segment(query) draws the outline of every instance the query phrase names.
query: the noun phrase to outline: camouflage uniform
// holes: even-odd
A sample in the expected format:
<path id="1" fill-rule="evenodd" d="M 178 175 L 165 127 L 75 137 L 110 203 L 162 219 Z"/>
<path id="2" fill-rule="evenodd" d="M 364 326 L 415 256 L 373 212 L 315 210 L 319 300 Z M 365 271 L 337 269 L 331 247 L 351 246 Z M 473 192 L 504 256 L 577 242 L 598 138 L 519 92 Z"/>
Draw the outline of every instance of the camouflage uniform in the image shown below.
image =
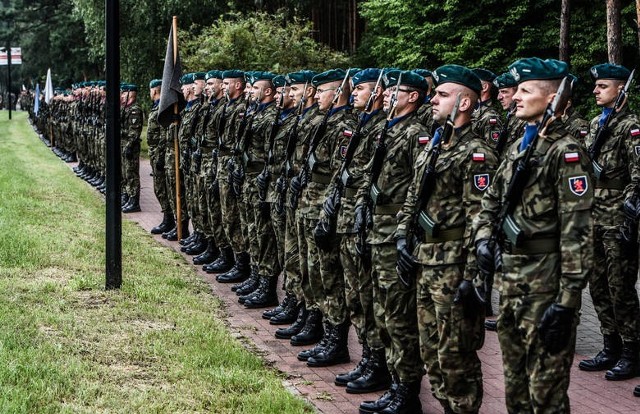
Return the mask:
<path id="1" fill-rule="evenodd" d="M 639 342 L 640 316 L 638 298 L 635 288 L 638 267 L 636 246 L 621 242 L 619 228 L 625 218 L 623 207 L 625 196 L 625 188 L 632 181 L 637 181 L 638 173 L 638 155 L 640 151 L 640 123 L 637 116 L 626 106 L 610 121 L 609 128 L 611 133 L 601 149 L 597 162 L 603 166 L 603 174 L 595 183 L 593 218 L 594 222 L 594 270 L 589 281 L 590 293 L 600 322 L 602 335 L 620 334 L 624 342 Z M 596 133 L 600 116 L 596 116 L 590 124 L 590 132 L 586 140 L 586 145 L 591 146 Z"/>
<path id="2" fill-rule="evenodd" d="M 140 186 L 139 167 L 141 134 L 143 126 L 143 114 L 141 109 L 136 102 L 124 109 L 121 121 L 122 128 L 121 131 L 121 143 L 123 158 L 122 167 L 123 192 L 130 197 L 138 197 L 140 193 Z"/>
<path id="3" fill-rule="evenodd" d="M 497 274 L 501 296 L 500 314 L 497 325 L 504 366 L 507 408 L 510 413 L 569 412 L 568 386 L 570 369 L 575 350 L 575 335 L 582 292 L 592 267 L 592 225 L 591 212 L 593 193 L 588 158 L 579 143 L 556 122 L 550 126 L 545 137 L 540 137 L 531 163 L 529 178 L 520 203 L 516 205 L 513 218 L 524 232 L 524 242 L 517 248 L 506 238 L 501 242 L 503 266 L 501 274 Z M 513 170 L 513 164 L 525 154 L 518 151 L 520 140 L 508 151 L 482 201 L 482 210 L 474 222 L 475 240 L 488 239 L 496 222 Z M 568 345 L 558 353 L 552 354 L 546 350 L 538 331 L 537 325 L 546 309 L 554 302 L 576 311 Z M 474 264 L 470 260 L 467 271 L 473 272 Z"/>
<path id="4" fill-rule="evenodd" d="M 149 114 L 148 120 L 147 135 L 148 150 L 151 168 L 152 166 L 154 192 L 159 203 L 163 213 L 171 213 L 171 204 L 169 198 L 170 191 L 167 187 L 167 180 L 165 170 L 165 156 L 167 145 L 167 131 L 157 122 L 158 114 L 158 107 L 159 101 L 155 101 Z"/>
<path id="5" fill-rule="evenodd" d="M 435 165 L 437 174 L 435 186 L 424 211 L 437 223 L 440 229 L 437 235 L 418 237 L 422 240 L 414 249 L 413 253 L 421 265 L 417 280 L 417 306 L 421 356 L 427 367 L 427 371 L 434 395 L 437 399 L 446 402 L 456 412 L 477 412 L 482 402 L 482 374 L 476 346 L 467 347 L 468 339 L 459 337 L 459 326 L 458 319 L 460 305 L 453 305 L 453 297 L 463 277 L 467 254 L 473 244 L 471 232 L 473 218 L 478 214 L 483 193 L 488 187 L 497 164 L 497 159 L 488 143 L 473 132 L 471 125 L 456 129 L 448 144 L 442 144 L 442 151 Z M 400 216 L 397 235 L 402 236 L 420 229 L 412 228 L 416 214 L 418 191 L 423 174 L 433 155 L 427 150 L 420 152 L 416 161 L 416 170 Z M 483 319 L 479 318 L 476 322 L 482 331 Z M 473 332 L 466 332 L 462 335 L 472 336 Z"/>
<path id="6" fill-rule="evenodd" d="M 580 142 L 583 143 L 589 133 L 589 122 L 582 118 L 578 112 L 573 107 L 569 107 L 562 117 L 562 120 L 565 125 L 565 129 Z"/>
<path id="7" fill-rule="evenodd" d="M 193 220 L 193 228 L 197 231 L 201 231 L 201 224 L 198 220 L 196 208 L 197 199 L 196 178 L 192 166 L 192 154 L 197 150 L 197 145 L 196 130 L 201 118 L 200 112 L 202 107 L 201 99 L 197 98 L 188 102 L 182 113 L 180 125 L 178 132 L 178 140 L 180 155 L 180 168 L 184 179 L 183 180 L 185 196 L 184 202 L 188 213 L 188 217 Z M 183 216 L 183 219 L 187 217 Z"/>
<path id="8" fill-rule="evenodd" d="M 406 287 L 399 279 L 395 269 L 397 256 L 395 240 L 397 222 L 396 215 L 402 207 L 414 170 L 413 166 L 418 147 L 417 137 L 429 135 L 420 122 L 416 111 L 403 117 L 396 118 L 390 121 L 385 141 L 387 148 L 381 172 L 377 183 L 371 183 L 370 168 L 372 163 L 368 164 L 363 186 L 358 191 L 357 204 L 363 204 L 370 185 L 376 185 L 380 191 L 373 212 L 373 227 L 369 232 L 366 242 L 372 244 L 372 262 L 373 306 L 377 329 L 384 345 L 389 372 L 393 374 L 402 382 L 419 382 L 424 374 L 423 363 L 420 356 L 416 306 L 416 286 Z"/>
<path id="9" fill-rule="evenodd" d="M 490 100 L 484 102 L 480 102 L 472 114 L 472 129 L 475 134 L 485 139 L 486 142 L 493 148 L 495 148 L 498 142 L 503 127 L 501 117 L 497 110 L 493 106 Z"/>
<path id="10" fill-rule="evenodd" d="M 421 123 L 425 126 L 427 131 L 431 133 L 434 131 L 434 124 L 437 128 L 437 124 L 434 123 L 432 109 L 433 105 L 431 103 L 431 97 L 427 96 L 424 103 L 418 108 L 417 113 Z"/>

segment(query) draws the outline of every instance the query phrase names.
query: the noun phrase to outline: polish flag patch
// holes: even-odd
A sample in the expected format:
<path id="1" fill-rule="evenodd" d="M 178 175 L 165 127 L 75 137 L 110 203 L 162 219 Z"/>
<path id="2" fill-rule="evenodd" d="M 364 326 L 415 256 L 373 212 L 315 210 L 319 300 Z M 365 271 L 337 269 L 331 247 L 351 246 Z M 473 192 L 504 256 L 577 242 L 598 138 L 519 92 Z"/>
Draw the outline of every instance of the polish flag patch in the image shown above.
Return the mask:
<path id="1" fill-rule="evenodd" d="M 636 137 L 636 136 L 640 135 L 640 129 L 636 128 L 637 129 L 632 129 L 630 132 L 630 133 L 632 137 Z"/>
<path id="2" fill-rule="evenodd" d="M 579 132 L 580 136 L 583 138 L 587 136 L 588 134 L 588 130 L 582 130 L 580 131 Z"/>
<path id="3" fill-rule="evenodd" d="M 473 153 L 472 158 L 473 161 L 476 162 L 484 162 L 485 160 L 485 154 L 483 153 Z"/>
<path id="4" fill-rule="evenodd" d="M 494 125 L 497 124 L 497 119 L 495 118 L 490 118 L 489 121 L 490 125 Z"/>
<path id="5" fill-rule="evenodd" d="M 579 161 L 580 160 L 580 156 L 578 152 L 572 152 L 568 153 L 565 153 L 564 156 L 565 162 L 570 163 L 574 163 Z"/>
<path id="6" fill-rule="evenodd" d="M 428 136 L 419 136 L 418 139 L 418 143 L 421 145 L 425 145 L 429 143 L 430 139 L 430 137 Z"/>
<path id="7" fill-rule="evenodd" d="M 343 132 L 343 136 L 347 137 L 351 137 L 353 134 L 353 132 L 349 130 L 344 130 Z"/>

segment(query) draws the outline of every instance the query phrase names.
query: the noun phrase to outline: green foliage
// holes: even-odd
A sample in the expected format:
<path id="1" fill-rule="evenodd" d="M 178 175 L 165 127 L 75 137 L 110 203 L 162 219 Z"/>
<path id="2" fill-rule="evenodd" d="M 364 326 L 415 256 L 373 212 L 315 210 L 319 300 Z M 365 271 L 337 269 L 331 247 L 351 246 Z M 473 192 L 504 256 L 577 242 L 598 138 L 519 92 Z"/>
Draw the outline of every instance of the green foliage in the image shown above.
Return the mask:
<path id="1" fill-rule="evenodd" d="M 248 14 L 232 13 L 222 16 L 211 26 L 205 29 L 200 35 L 194 36 L 184 35 L 184 46 L 181 53 L 184 69 L 190 71 L 200 70 L 241 68 L 247 70 L 268 70 L 283 73 L 301 69 L 324 70 L 328 68 L 347 66 L 347 55 L 334 51 L 312 40 L 312 24 L 297 18 L 287 19 L 284 13 L 279 12 L 271 15 L 263 12 L 256 12 Z"/>

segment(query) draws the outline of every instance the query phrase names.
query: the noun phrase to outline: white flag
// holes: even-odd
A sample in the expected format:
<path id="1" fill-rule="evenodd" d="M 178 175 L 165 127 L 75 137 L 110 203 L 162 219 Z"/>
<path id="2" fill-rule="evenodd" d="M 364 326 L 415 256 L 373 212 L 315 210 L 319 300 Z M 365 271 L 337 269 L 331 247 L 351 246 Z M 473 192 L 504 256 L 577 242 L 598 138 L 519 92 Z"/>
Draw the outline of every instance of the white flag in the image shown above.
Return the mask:
<path id="1" fill-rule="evenodd" d="M 48 105 L 49 104 L 53 97 L 54 92 L 53 89 L 51 75 L 51 71 L 49 67 L 47 74 L 45 89 L 45 101 Z"/>

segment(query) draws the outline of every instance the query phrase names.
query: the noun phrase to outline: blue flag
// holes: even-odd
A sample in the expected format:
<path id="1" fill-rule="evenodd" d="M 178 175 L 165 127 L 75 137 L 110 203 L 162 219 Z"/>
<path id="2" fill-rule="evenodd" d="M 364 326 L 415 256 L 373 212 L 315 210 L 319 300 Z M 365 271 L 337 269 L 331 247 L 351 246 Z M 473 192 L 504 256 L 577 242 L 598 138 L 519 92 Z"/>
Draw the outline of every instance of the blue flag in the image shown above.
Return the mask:
<path id="1" fill-rule="evenodd" d="M 41 96 L 39 84 L 36 84 L 35 96 L 34 111 L 35 115 L 37 116 L 39 111 L 40 101 L 40 94 Z"/>

